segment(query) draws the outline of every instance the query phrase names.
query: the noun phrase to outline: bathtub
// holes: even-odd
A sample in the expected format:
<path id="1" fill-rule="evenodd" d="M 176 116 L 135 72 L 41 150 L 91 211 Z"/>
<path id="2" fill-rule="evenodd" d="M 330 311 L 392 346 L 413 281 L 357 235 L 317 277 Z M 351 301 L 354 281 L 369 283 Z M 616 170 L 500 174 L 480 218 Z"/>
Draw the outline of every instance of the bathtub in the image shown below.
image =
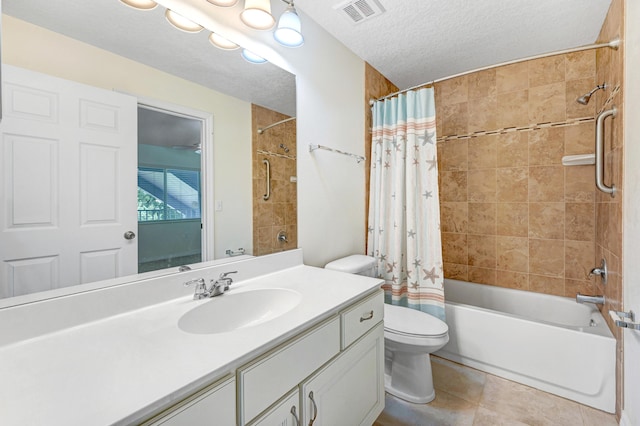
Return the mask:
<path id="1" fill-rule="evenodd" d="M 615 376 L 616 354 L 616 341 L 595 304 L 577 304 L 574 299 L 445 279 L 446 321 L 449 327 L 449 342 L 435 355 L 593 407 L 611 413 L 615 412 L 616 381 Z"/>

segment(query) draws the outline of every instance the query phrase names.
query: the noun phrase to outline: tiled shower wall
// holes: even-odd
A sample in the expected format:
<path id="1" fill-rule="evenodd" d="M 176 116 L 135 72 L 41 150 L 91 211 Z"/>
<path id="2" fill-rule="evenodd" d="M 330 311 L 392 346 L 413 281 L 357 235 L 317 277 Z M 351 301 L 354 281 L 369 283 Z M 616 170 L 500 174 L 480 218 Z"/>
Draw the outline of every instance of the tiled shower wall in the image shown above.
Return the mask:
<path id="1" fill-rule="evenodd" d="M 615 198 L 598 191 L 596 198 L 596 247 L 595 260 L 599 263 L 603 257 L 608 261 L 609 279 L 605 287 L 597 280 L 597 294 L 605 294 L 606 302 L 602 310 L 617 340 L 617 403 L 616 412 L 619 419 L 621 411 L 623 382 L 623 365 L 622 330 L 612 324 L 608 313 L 609 309 L 623 310 L 622 277 L 623 255 L 622 251 L 623 185 L 623 155 L 624 139 L 623 134 L 624 104 L 622 87 L 624 82 L 623 67 L 625 42 L 619 50 L 601 49 L 596 54 L 596 69 L 597 81 L 607 83 L 611 88 L 595 99 L 598 112 L 615 106 L 619 112 L 614 119 L 608 118 L 605 123 L 605 183 L 610 186 L 613 182 L 618 191 Z M 597 41 L 607 42 L 624 34 L 624 2 L 620 0 L 613 0 Z"/>
<path id="2" fill-rule="evenodd" d="M 256 105 L 252 105 L 253 177 L 253 255 L 262 255 L 297 248 L 297 186 L 295 179 L 297 175 L 296 168 L 296 124 L 295 120 L 284 123 L 266 130 L 260 135 L 257 130 L 290 117 Z M 270 162 L 271 180 L 271 197 L 267 200 L 263 199 L 266 189 L 266 167 L 263 163 L 264 158 Z M 285 231 L 287 236 L 287 242 L 280 242 L 277 237 L 280 231 Z M 289 151 L 281 148 L 280 144 L 284 145 Z"/>
<path id="3" fill-rule="evenodd" d="M 593 153 L 595 101 L 584 107 L 574 100 L 596 86 L 596 51 L 589 51 L 549 57 L 490 69 L 436 84 L 436 98 L 442 235 L 445 277 L 480 283 L 572 297 L 578 292 L 589 293 L 595 291 L 594 280 L 587 275 L 595 265 L 595 201 L 594 166 L 564 167 L 561 162 L 564 155 Z"/>

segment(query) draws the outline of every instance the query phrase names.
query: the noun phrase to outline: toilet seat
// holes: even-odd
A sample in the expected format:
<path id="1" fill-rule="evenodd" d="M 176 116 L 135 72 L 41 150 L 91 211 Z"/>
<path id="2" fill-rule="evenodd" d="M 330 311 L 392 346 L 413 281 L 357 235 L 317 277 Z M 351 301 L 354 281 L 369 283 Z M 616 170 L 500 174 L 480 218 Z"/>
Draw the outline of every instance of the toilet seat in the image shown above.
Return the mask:
<path id="1" fill-rule="evenodd" d="M 448 327 L 445 322 L 429 314 L 417 310 L 404 307 L 387 304 L 385 302 L 384 309 L 384 327 L 385 331 L 394 335 L 417 338 L 423 337 L 434 338 L 445 337 L 448 333 Z"/>

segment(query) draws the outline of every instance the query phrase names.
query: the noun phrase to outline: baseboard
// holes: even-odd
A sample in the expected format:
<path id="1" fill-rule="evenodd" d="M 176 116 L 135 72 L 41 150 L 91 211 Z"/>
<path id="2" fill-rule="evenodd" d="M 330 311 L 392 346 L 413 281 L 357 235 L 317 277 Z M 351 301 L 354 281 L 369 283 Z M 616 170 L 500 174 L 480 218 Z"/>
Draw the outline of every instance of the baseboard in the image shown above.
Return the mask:
<path id="1" fill-rule="evenodd" d="M 633 425 L 626 412 L 623 410 L 621 414 L 621 417 L 619 425 L 622 426 L 633 426 Z"/>

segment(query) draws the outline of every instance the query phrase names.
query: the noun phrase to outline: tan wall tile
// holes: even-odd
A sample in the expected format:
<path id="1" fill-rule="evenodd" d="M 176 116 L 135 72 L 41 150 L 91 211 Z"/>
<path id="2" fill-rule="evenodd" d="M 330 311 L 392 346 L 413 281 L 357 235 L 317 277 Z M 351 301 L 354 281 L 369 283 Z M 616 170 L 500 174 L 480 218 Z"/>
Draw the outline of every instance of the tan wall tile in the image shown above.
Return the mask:
<path id="1" fill-rule="evenodd" d="M 595 202 L 595 166 L 573 166 L 564 168 L 565 190 L 565 200 L 568 202 Z"/>
<path id="2" fill-rule="evenodd" d="M 545 202 L 559 202 L 564 201 L 564 170 L 563 166 L 542 166 L 538 167 L 529 167 L 529 184 L 528 188 L 530 201 Z"/>
<path id="3" fill-rule="evenodd" d="M 440 197 L 442 201 L 467 201 L 467 172 L 449 171 L 444 171 L 439 173 L 440 186 L 439 189 Z"/>
<path id="4" fill-rule="evenodd" d="M 461 264 L 447 263 L 445 262 L 443 266 L 444 268 L 444 274 L 445 278 L 454 279 L 465 281 L 469 280 L 468 279 L 468 266 L 465 261 L 465 264 Z"/>
<path id="5" fill-rule="evenodd" d="M 546 128 L 529 132 L 529 165 L 558 165 L 562 164 L 562 158 L 564 154 L 565 132 L 565 128 Z"/>
<path id="6" fill-rule="evenodd" d="M 497 169 L 497 201 L 502 202 L 525 202 L 528 200 L 529 170 L 527 167 L 514 167 L 512 168 L 501 168 Z"/>
<path id="7" fill-rule="evenodd" d="M 468 103 L 468 133 L 485 130 L 492 130 L 496 128 L 497 120 L 497 99 L 495 95 L 486 97 L 478 98 Z"/>
<path id="8" fill-rule="evenodd" d="M 529 203 L 529 238 L 542 239 L 554 239 L 559 240 L 564 239 L 565 229 L 565 207 L 564 203 Z"/>
<path id="9" fill-rule="evenodd" d="M 496 168 L 497 158 L 497 136 L 482 136 L 474 138 L 468 140 L 468 164 L 469 170 L 477 169 Z"/>
<path id="10" fill-rule="evenodd" d="M 529 90 L 519 90 L 521 91 L 510 92 L 497 95 L 497 119 L 496 123 L 498 128 L 519 127 L 529 125 Z"/>
<path id="11" fill-rule="evenodd" d="M 496 269 L 496 239 L 495 235 L 473 235 L 469 234 L 467 239 L 468 245 L 468 265 L 478 267 Z"/>
<path id="12" fill-rule="evenodd" d="M 468 259 L 467 240 L 467 234 L 462 234 L 448 233 L 442 232 L 442 246 L 443 261 L 444 263 L 467 264 Z"/>
<path id="13" fill-rule="evenodd" d="M 553 277 L 564 278 L 564 240 L 539 240 L 531 239 L 529 242 L 529 272 L 532 274 L 549 276 Z M 530 285 L 534 284 L 530 279 Z"/>
<path id="14" fill-rule="evenodd" d="M 570 155 L 594 153 L 595 151 L 595 127 L 594 123 L 585 123 L 582 124 L 565 127 L 565 155 Z"/>
<path id="15" fill-rule="evenodd" d="M 587 241 L 595 241 L 595 208 L 593 203 L 567 203 L 565 207 L 566 235 L 566 240 Z"/>
<path id="16" fill-rule="evenodd" d="M 527 237 L 528 235 L 529 219 L 529 204 L 525 202 L 520 203 L 497 203 L 497 234 L 504 236 L 512 236 Z"/>
<path id="17" fill-rule="evenodd" d="M 565 74 L 566 80 L 571 80 L 591 77 L 595 77 L 596 64 L 595 61 L 595 50 L 587 50 L 585 51 L 572 53 L 564 55 L 565 61 Z"/>
<path id="18" fill-rule="evenodd" d="M 527 89 L 529 84 L 529 80 L 528 76 L 529 72 L 529 68 L 527 63 L 523 62 L 496 68 L 496 88 L 498 94 L 507 92 L 511 92 L 520 90 Z"/>
<path id="19" fill-rule="evenodd" d="M 529 87 L 536 87 L 565 81 L 565 58 L 562 54 L 549 57 L 528 61 L 529 69 Z"/>
<path id="20" fill-rule="evenodd" d="M 468 87 L 467 76 L 463 76 L 458 78 L 450 79 L 441 82 L 436 85 L 436 92 L 439 92 L 439 98 L 441 105 L 445 106 L 469 101 L 468 100 Z"/>
<path id="21" fill-rule="evenodd" d="M 468 273 L 468 278 L 470 282 L 481 284 L 491 285 L 495 285 L 496 281 L 496 270 L 494 269 L 475 267 L 469 266 Z"/>
<path id="22" fill-rule="evenodd" d="M 553 277 L 530 274 L 529 277 L 529 287 L 531 291 L 543 293 L 560 296 L 564 296 L 565 292 L 564 286 L 565 280 L 562 278 L 555 278 Z"/>
<path id="23" fill-rule="evenodd" d="M 583 281 L 587 281 L 590 279 L 589 274 L 592 268 L 595 267 L 594 261 L 595 253 L 595 244 L 591 241 L 565 241 L 565 278 Z"/>
<path id="24" fill-rule="evenodd" d="M 496 96 L 496 69 L 491 69 L 471 74 L 468 77 L 468 93 L 469 99 L 474 99 L 483 97 Z"/>
<path id="25" fill-rule="evenodd" d="M 440 206 L 441 224 L 441 231 L 444 232 L 463 233 L 467 233 L 468 227 L 468 208 L 469 206 L 467 202 L 441 202 Z"/>
<path id="26" fill-rule="evenodd" d="M 439 164 L 439 170 L 444 171 L 466 171 L 468 168 L 468 140 L 450 140 L 452 141 L 441 142 L 437 144 Z"/>
<path id="27" fill-rule="evenodd" d="M 533 87 L 529 89 L 528 107 L 529 113 L 529 122 L 534 123 L 557 122 L 565 120 L 566 116 L 566 93 L 565 82 L 555 83 L 537 87 Z"/>
<path id="28" fill-rule="evenodd" d="M 447 105 L 443 105 L 441 108 L 441 114 L 443 121 L 443 135 L 451 135 L 466 134 L 468 131 L 468 106 L 466 102 L 462 103 Z"/>
<path id="29" fill-rule="evenodd" d="M 468 173 L 468 200 L 475 202 L 495 202 L 496 198 L 496 169 L 484 169 L 480 170 L 470 170 Z"/>
<path id="30" fill-rule="evenodd" d="M 497 270 L 497 280 L 496 285 L 502 287 L 514 289 L 525 290 L 529 290 L 529 274 L 525 273 L 508 271 Z"/>
<path id="31" fill-rule="evenodd" d="M 527 166 L 529 151 L 528 144 L 529 132 L 511 132 L 493 136 L 497 138 L 497 167 L 512 167 Z"/>
<path id="32" fill-rule="evenodd" d="M 529 255 L 528 238 L 516 237 L 504 237 L 500 236 L 496 238 L 497 264 L 497 269 L 516 272 L 529 272 Z"/>
<path id="33" fill-rule="evenodd" d="M 491 235 L 496 235 L 496 203 L 468 203 L 468 233 L 472 234 Z"/>

